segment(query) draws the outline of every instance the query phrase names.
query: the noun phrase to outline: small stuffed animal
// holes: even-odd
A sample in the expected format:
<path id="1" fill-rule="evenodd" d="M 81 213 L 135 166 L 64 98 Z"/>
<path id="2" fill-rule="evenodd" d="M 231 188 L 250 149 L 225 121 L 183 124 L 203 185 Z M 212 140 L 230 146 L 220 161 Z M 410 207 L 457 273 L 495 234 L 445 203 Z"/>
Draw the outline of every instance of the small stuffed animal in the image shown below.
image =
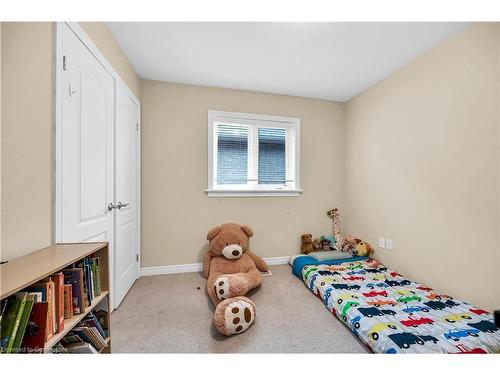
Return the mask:
<path id="1" fill-rule="evenodd" d="M 353 254 L 357 256 L 368 256 L 372 251 L 373 253 L 373 249 L 369 243 L 362 241 L 360 241 L 357 245 L 353 251 Z"/>
<path id="2" fill-rule="evenodd" d="M 336 243 L 335 237 L 333 236 L 321 236 L 320 239 L 321 249 L 319 250 L 325 251 L 329 251 L 336 250 L 335 241 Z"/>
<path id="3" fill-rule="evenodd" d="M 319 250 L 321 245 L 320 246 L 320 242 L 319 239 L 315 238 L 312 243 L 313 245 L 314 250 Z"/>
<path id="4" fill-rule="evenodd" d="M 343 248 L 340 250 L 345 251 L 354 251 L 354 250 L 356 247 L 361 241 L 361 239 L 355 238 L 355 237 L 351 235 L 347 235 L 345 238 Z"/>
<path id="5" fill-rule="evenodd" d="M 301 245 L 300 249 L 302 253 L 306 254 L 306 255 L 316 250 L 314 246 L 314 242 L 312 238 L 312 234 L 305 234 L 301 235 Z"/>

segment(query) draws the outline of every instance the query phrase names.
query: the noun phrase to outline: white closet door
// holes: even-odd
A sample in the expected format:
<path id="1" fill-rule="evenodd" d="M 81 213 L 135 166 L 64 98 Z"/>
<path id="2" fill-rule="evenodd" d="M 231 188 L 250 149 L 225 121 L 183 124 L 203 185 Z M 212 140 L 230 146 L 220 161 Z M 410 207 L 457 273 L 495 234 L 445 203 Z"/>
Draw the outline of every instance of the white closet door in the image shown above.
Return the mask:
<path id="1" fill-rule="evenodd" d="M 58 208 L 56 228 L 56 241 L 63 242 L 109 241 L 110 254 L 113 254 L 114 224 L 114 211 L 108 211 L 108 205 L 114 202 L 114 79 L 104 68 L 66 24 L 63 24 L 61 36 L 61 46 L 64 64 L 60 68 L 61 116 L 58 131 L 58 165 L 61 170 L 57 172 L 56 193 L 58 201 Z"/>
<path id="2" fill-rule="evenodd" d="M 116 219 L 115 284 L 115 308 L 119 305 L 138 276 L 138 255 L 137 220 L 138 214 L 137 181 L 138 130 L 139 114 L 139 105 L 129 93 L 128 89 L 117 83 L 116 92 L 116 140 L 115 144 L 116 150 L 116 160 L 115 164 L 116 170 L 116 200 L 117 204 Z"/>

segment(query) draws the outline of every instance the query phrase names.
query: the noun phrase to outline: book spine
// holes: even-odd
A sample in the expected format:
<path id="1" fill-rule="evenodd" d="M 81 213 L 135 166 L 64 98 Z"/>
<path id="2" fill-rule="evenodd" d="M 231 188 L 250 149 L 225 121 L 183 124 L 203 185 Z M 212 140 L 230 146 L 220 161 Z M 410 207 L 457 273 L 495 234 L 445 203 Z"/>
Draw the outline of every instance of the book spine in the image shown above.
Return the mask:
<path id="1" fill-rule="evenodd" d="M 68 319 L 72 317 L 73 315 L 73 303 L 72 292 L 72 288 L 71 284 L 64 284 L 63 288 L 64 292 L 64 319 Z"/>
<path id="2" fill-rule="evenodd" d="M 22 315 L 17 333 L 15 339 L 13 347 L 13 351 L 16 353 L 21 353 L 21 344 L 23 340 L 26 329 L 28 322 L 32 309 L 34 302 L 34 298 L 29 298 L 31 299 L 27 299 L 23 310 Z"/>
<path id="3" fill-rule="evenodd" d="M 89 305 L 91 304 L 93 299 L 92 290 L 92 280 L 89 262 L 88 258 L 84 258 L 84 265 L 85 279 L 85 283 L 88 301 Z"/>
<path id="4" fill-rule="evenodd" d="M 46 341 L 47 341 L 53 336 L 54 330 L 54 314 L 53 309 L 54 311 L 53 296 L 53 283 L 49 281 L 46 285 L 46 300 L 48 304 L 47 316 L 46 333 Z"/>
<path id="5" fill-rule="evenodd" d="M 11 353 L 14 346 L 14 341 L 15 343 L 16 336 L 21 320 L 24 308 L 26 304 L 26 298 L 23 298 L 18 308 L 12 332 L 7 343 L 6 350 L 7 353 Z"/>
<path id="6" fill-rule="evenodd" d="M 102 291 L 101 276 L 100 257 L 95 257 L 94 260 L 96 265 L 97 275 L 97 282 L 98 292 L 100 295 Z"/>
<path id="7" fill-rule="evenodd" d="M 54 275 L 50 278 L 53 280 L 54 284 L 55 303 L 56 307 L 55 311 L 56 315 L 56 333 L 62 332 L 64 328 L 64 277 L 62 273 Z"/>

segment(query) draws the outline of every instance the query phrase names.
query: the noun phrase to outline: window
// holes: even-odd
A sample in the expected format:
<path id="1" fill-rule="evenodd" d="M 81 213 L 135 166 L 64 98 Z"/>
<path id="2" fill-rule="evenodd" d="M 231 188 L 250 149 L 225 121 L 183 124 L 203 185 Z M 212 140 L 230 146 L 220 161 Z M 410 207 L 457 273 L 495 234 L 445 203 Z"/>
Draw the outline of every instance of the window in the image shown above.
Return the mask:
<path id="1" fill-rule="evenodd" d="M 208 191 L 209 196 L 291 196 L 300 194 L 299 179 L 299 135 L 300 119 L 284 117 L 213 111 L 208 111 Z"/>

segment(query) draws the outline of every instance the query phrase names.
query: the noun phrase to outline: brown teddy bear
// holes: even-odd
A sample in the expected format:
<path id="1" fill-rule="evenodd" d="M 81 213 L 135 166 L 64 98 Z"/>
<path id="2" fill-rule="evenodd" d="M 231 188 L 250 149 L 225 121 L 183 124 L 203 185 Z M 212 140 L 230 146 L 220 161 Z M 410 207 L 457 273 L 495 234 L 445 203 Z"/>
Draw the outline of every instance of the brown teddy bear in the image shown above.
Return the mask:
<path id="1" fill-rule="evenodd" d="M 308 254 L 316 250 L 319 244 L 315 244 L 312 237 L 312 234 L 305 234 L 301 235 L 301 245 L 300 249 L 302 253 L 307 255 Z"/>
<path id="2" fill-rule="evenodd" d="M 255 305 L 251 300 L 244 296 L 248 291 L 261 285 L 262 281 L 261 273 L 270 270 L 264 260 L 249 250 L 249 238 L 253 236 L 253 230 L 248 226 L 231 223 L 227 223 L 216 227 L 210 230 L 206 236 L 209 243 L 209 249 L 204 257 L 203 268 L 203 274 L 207 281 L 207 291 L 216 307 L 214 315 L 214 325 L 219 332 L 224 335 L 231 335 L 243 332 L 249 328 L 255 319 Z"/>

